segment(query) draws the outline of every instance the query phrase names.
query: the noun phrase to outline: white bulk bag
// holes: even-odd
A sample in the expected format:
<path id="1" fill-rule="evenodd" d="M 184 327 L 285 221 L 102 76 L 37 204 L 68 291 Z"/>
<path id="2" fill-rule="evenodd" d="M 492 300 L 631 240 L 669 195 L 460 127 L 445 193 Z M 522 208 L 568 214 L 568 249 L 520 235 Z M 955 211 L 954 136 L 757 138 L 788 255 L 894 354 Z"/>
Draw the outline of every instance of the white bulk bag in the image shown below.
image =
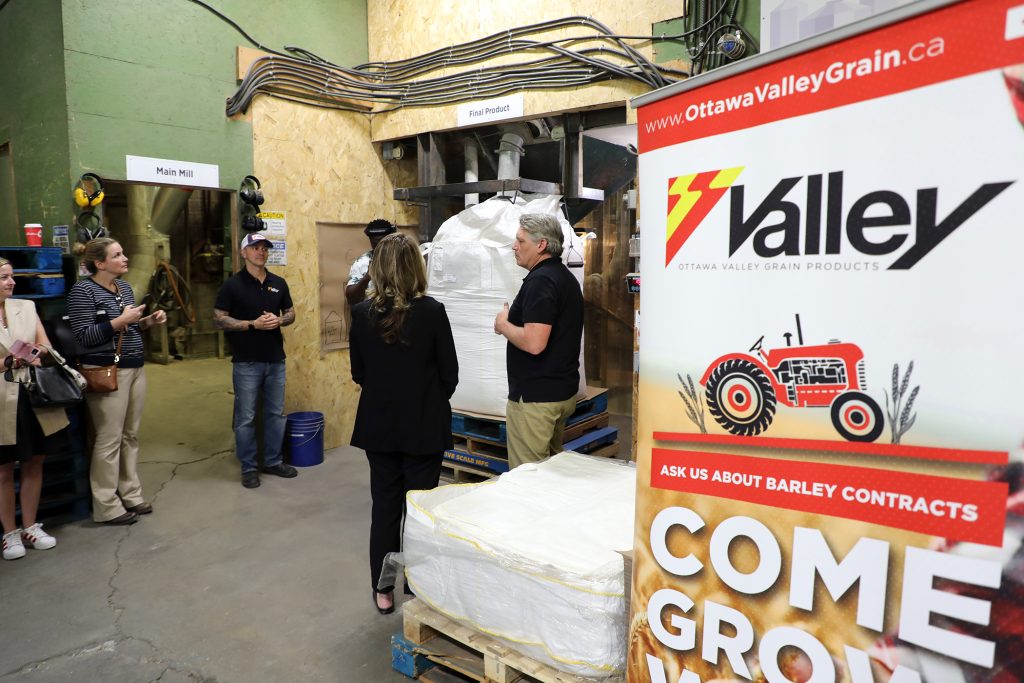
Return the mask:
<path id="1" fill-rule="evenodd" d="M 636 471 L 631 463 L 564 452 L 542 462 L 525 464 L 489 482 L 474 485 L 460 484 L 407 493 L 403 548 L 407 580 L 419 600 L 451 618 L 501 640 L 515 650 L 564 671 L 582 676 L 603 678 L 622 674 L 625 664 L 629 581 L 621 551 L 633 548 Z"/>
<path id="2" fill-rule="evenodd" d="M 453 410 L 504 417 L 508 388 L 506 369 L 506 339 L 493 331 L 494 318 L 505 304 L 513 301 L 527 272 L 516 264 L 512 248 L 519 225 L 519 217 L 524 213 L 542 213 L 556 216 L 563 229 L 563 262 L 568 265 L 582 287 L 583 269 L 583 244 L 559 209 L 560 197 L 548 195 L 520 195 L 513 200 L 496 197 L 466 209 L 443 223 L 431 244 L 428 266 L 428 294 L 444 304 L 451 324 L 460 365 L 458 387 L 451 401 Z M 579 396 L 585 395 L 586 384 L 581 340 Z"/>

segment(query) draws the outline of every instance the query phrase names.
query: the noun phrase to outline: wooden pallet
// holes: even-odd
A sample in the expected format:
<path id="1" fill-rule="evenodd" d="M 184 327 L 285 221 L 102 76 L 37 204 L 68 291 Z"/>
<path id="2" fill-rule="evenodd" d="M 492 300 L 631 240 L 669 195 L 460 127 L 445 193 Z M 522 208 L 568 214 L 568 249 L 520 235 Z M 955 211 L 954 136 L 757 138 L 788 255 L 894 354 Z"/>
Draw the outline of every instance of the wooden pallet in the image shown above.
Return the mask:
<path id="1" fill-rule="evenodd" d="M 416 680 L 432 683 L 444 683 L 455 680 L 466 680 L 484 683 L 512 683 L 516 681 L 547 683 L 597 683 L 598 679 L 587 678 L 560 671 L 513 650 L 492 637 L 460 624 L 433 610 L 419 600 L 413 600 L 403 604 L 403 638 L 416 645 L 416 652 L 437 666 L 419 674 Z M 622 683 L 622 677 L 600 679 L 600 683 Z"/>
<path id="2" fill-rule="evenodd" d="M 447 483 L 463 484 L 466 483 L 478 483 L 499 475 L 493 472 L 472 467 L 454 464 L 446 460 L 442 464 L 441 478 Z"/>

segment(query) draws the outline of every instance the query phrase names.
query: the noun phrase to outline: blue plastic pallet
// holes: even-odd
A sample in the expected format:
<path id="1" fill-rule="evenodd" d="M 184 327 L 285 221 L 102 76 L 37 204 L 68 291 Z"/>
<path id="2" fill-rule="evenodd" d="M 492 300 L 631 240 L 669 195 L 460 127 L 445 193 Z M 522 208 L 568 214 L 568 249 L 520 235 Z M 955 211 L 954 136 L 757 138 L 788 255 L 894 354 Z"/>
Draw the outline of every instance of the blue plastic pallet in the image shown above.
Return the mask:
<path id="1" fill-rule="evenodd" d="M 15 272 L 15 279 L 16 295 L 20 297 L 25 296 L 48 297 L 63 295 L 65 291 L 65 281 L 62 273 L 35 274 L 23 275 Z"/>
<path id="2" fill-rule="evenodd" d="M 573 440 L 564 444 L 564 450 L 582 453 L 588 453 L 604 446 L 615 442 L 618 438 L 618 429 L 615 427 L 605 427 L 588 432 Z"/>
<path id="3" fill-rule="evenodd" d="M 501 474 L 510 470 L 507 458 L 473 453 L 458 449 L 450 449 L 445 451 L 444 456 L 445 462 L 496 474 Z M 592 430 L 571 441 L 564 444 L 564 450 L 582 453 L 589 453 L 609 444 L 616 442 L 618 438 L 618 429 L 614 427 L 604 427 Z"/>
<path id="4" fill-rule="evenodd" d="M 434 663 L 416 651 L 419 646 L 405 638 L 402 633 L 396 633 L 391 638 L 392 665 L 393 669 L 410 678 L 416 678 L 426 671 L 434 667 Z"/>
<path id="5" fill-rule="evenodd" d="M 458 435 L 505 444 L 507 440 L 506 424 L 504 420 L 483 418 L 453 412 L 452 419 L 452 433 Z M 575 411 L 567 420 L 566 427 L 570 427 L 578 423 L 607 411 L 608 401 L 606 392 L 597 396 L 579 402 Z"/>
<path id="6" fill-rule="evenodd" d="M 461 414 L 452 413 L 452 434 L 487 440 L 500 443 L 506 443 L 507 437 L 505 421 L 490 420 Z"/>
<path id="7" fill-rule="evenodd" d="M 63 249 L 59 247 L 35 247 L 13 246 L 0 246 L 0 255 L 10 261 L 14 272 L 22 271 L 61 270 Z"/>
<path id="8" fill-rule="evenodd" d="M 444 460 L 453 464 L 471 467 L 499 474 L 509 471 L 509 465 L 506 458 L 474 454 L 458 449 L 445 450 L 444 456 Z"/>

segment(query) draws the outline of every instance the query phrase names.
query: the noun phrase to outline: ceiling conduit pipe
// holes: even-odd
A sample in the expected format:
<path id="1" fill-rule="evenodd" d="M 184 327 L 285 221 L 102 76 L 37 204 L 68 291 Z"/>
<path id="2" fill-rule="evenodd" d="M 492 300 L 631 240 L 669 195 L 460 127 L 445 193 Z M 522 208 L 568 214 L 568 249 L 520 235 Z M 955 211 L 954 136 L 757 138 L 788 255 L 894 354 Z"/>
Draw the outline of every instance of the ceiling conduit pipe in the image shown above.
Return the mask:
<path id="1" fill-rule="evenodd" d="M 464 163 L 465 167 L 464 178 L 464 182 L 469 183 L 477 182 L 479 179 L 479 149 L 474 139 L 468 137 L 464 139 Z M 465 206 L 468 207 L 479 204 L 479 193 L 465 194 Z"/>
<path id="2" fill-rule="evenodd" d="M 498 180 L 519 178 L 520 174 L 519 168 L 520 164 L 520 158 L 525 154 L 523 146 L 524 140 L 520 135 L 512 133 L 504 133 L 497 151 L 499 155 L 498 166 Z M 498 194 L 505 196 L 511 196 L 516 194 L 510 190 Z"/>

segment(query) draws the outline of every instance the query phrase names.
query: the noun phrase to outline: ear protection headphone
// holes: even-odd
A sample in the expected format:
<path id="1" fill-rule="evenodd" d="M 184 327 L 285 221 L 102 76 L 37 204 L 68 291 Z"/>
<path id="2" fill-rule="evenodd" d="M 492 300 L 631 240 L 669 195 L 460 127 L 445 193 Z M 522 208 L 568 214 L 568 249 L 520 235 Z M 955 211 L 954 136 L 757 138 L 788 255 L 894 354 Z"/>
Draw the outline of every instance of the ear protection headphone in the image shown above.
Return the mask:
<path id="1" fill-rule="evenodd" d="M 265 228 L 264 220 L 254 213 L 247 213 L 242 216 L 242 227 L 245 232 L 262 232 Z"/>
<path id="2" fill-rule="evenodd" d="M 241 228 L 247 232 L 259 232 L 264 230 L 265 226 L 264 221 L 258 215 L 259 211 L 258 207 L 264 203 L 264 197 L 261 190 L 261 184 L 258 178 L 252 175 L 248 175 L 243 178 L 239 191 L 239 197 L 241 201 Z"/>
<path id="3" fill-rule="evenodd" d="M 247 175 L 243 180 L 240 188 L 239 195 L 242 202 L 251 206 L 258 207 L 264 203 L 264 197 L 261 191 L 261 185 L 259 179 L 252 175 Z"/>
<path id="4" fill-rule="evenodd" d="M 97 175 L 93 173 L 84 173 L 79 179 L 74 190 L 74 202 L 81 208 L 90 208 L 99 206 L 105 198 L 102 179 Z M 87 181 L 91 181 L 93 188 L 93 192 L 86 192 L 84 185 Z"/>
<path id="5" fill-rule="evenodd" d="M 84 244 L 92 239 L 108 236 L 106 228 L 102 226 L 99 217 L 91 211 L 87 210 L 81 212 L 76 219 L 76 240 Z"/>

